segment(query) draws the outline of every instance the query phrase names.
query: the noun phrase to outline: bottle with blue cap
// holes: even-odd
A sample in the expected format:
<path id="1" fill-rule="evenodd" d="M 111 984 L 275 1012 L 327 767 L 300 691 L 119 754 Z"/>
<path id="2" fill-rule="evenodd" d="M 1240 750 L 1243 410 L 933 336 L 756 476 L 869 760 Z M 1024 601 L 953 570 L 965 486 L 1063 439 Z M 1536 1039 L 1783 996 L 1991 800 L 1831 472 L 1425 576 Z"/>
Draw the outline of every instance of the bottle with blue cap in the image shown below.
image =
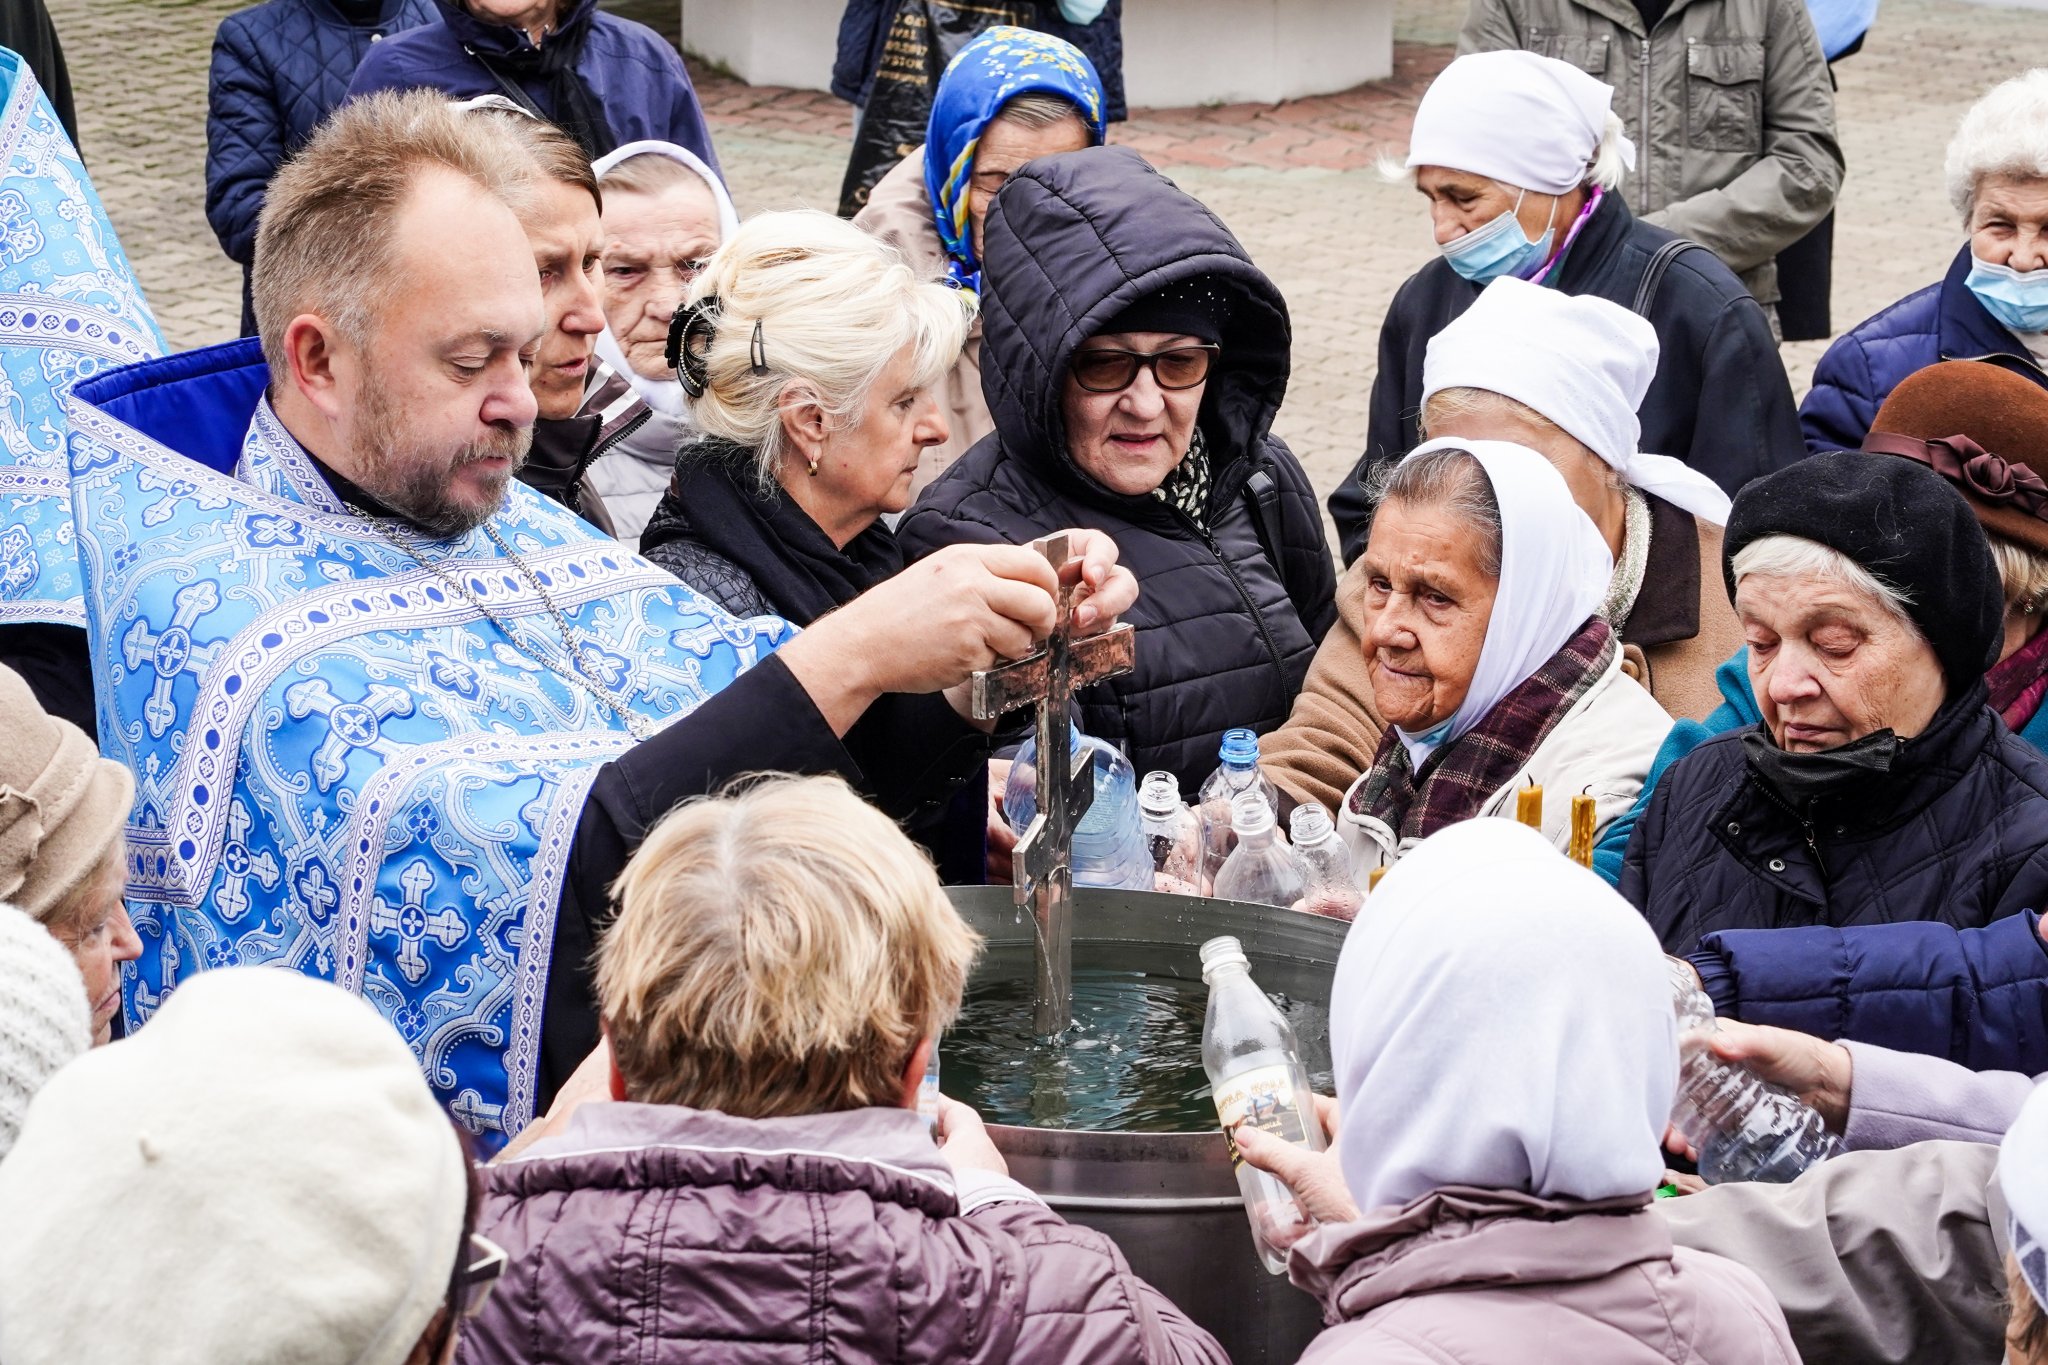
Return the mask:
<path id="1" fill-rule="evenodd" d="M 1277 822 L 1279 808 L 1278 791 L 1258 768 L 1258 739 L 1251 729 L 1237 728 L 1225 732 L 1219 750 L 1219 766 L 1202 785 L 1197 805 L 1198 830 L 1201 843 L 1200 887 L 1204 895 L 1214 895 L 1215 879 L 1236 845 L 1231 801 L 1241 792 L 1258 791 L 1264 798 Z"/>

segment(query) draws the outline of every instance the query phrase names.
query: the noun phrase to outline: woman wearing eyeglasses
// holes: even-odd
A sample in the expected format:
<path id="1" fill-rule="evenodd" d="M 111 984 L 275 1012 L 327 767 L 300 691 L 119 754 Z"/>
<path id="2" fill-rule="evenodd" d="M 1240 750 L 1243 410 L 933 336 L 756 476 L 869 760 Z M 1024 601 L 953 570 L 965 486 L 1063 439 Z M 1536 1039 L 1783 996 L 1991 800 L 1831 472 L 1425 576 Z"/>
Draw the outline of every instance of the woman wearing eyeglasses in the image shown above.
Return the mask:
<path id="1" fill-rule="evenodd" d="M 1127 149 L 1104 147 L 1039 159 L 1018 171 L 996 197 L 985 224 L 983 385 L 997 428 L 921 494 L 897 532 L 911 559 L 953 542 L 1022 543 L 1070 525 L 1106 531 L 1142 584 L 1141 600 L 1124 618 L 1139 630 L 1135 671 L 1078 693 L 1082 728 L 1123 748 L 1140 770 L 1173 770 L 1190 799 L 1215 765 L 1222 732 L 1243 725 L 1264 733 L 1284 721 L 1320 639 L 1334 619 L 1334 571 L 1313 492 L 1297 459 L 1271 431 L 1289 377 L 1289 323 L 1284 299 L 1217 218 Z"/>

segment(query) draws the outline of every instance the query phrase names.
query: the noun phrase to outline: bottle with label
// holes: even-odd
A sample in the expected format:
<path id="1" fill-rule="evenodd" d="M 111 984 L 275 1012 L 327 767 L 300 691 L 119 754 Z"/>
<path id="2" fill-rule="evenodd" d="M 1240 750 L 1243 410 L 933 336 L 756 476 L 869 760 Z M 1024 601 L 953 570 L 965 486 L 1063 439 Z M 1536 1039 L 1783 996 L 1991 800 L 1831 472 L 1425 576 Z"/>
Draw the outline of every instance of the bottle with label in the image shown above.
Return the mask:
<path id="1" fill-rule="evenodd" d="M 1240 792 L 1232 801 L 1233 827 L 1237 842 L 1215 878 L 1212 894 L 1217 898 L 1286 908 L 1303 899 L 1307 884 L 1301 864 L 1277 837 L 1273 811 L 1256 791 Z"/>
<path id="2" fill-rule="evenodd" d="M 1257 737 L 1251 729 L 1238 728 L 1225 732 L 1219 750 L 1220 765 L 1201 786 L 1197 809 L 1202 854 L 1200 884 L 1204 895 L 1213 894 L 1214 880 L 1236 843 L 1231 803 L 1236 794 L 1254 789 L 1263 795 L 1277 821 L 1279 806 L 1278 791 L 1259 771 Z"/>
<path id="3" fill-rule="evenodd" d="M 1680 1077 L 1670 1122 L 1698 1152 L 1699 1175 L 1709 1184 L 1745 1181 L 1787 1183 L 1837 1150 L 1837 1144 L 1818 1112 L 1782 1088 L 1768 1082 L 1744 1066 L 1716 1058 L 1709 1045 L 1717 1024 L 1710 999 L 1697 986 L 1689 963 L 1669 958 L 1669 970 L 1680 1033 Z"/>
<path id="4" fill-rule="evenodd" d="M 1155 891 L 1193 896 L 1199 894 L 1199 837 L 1194 813 L 1182 803 L 1178 781 L 1173 773 L 1161 770 L 1148 773 L 1141 784 L 1139 798 L 1142 823 L 1153 868 Z"/>
<path id="5" fill-rule="evenodd" d="M 1224 936 L 1205 941 L 1200 950 L 1204 982 L 1210 988 L 1202 1044 L 1203 1060 L 1249 1218 L 1255 1246 L 1266 1269 L 1276 1275 L 1284 1273 L 1287 1249 L 1314 1226 L 1283 1182 L 1241 1160 L 1232 1134 L 1243 1123 L 1318 1152 L 1325 1146 L 1297 1040 L 1286 1019 L 1251 979 L 1248 960 L 1237 938 Z"/>
<path id="6" fill-rule="evenodd" d="M 1355 880 L 1350 852 L 1338 835 L 1329 815 L 1320 805 L 1311 803 L 1298 806 L 1290 813 L 1289 828 L 1294 851 L 1308 884 L 1299 908 L 1306 911 L 1346 921 L 1353 920 L 1364 898 Z"/>
<path id="7" fill-rule="evenodd" d="M 1129 759 L 1111 745 L 1072 728 L 1069 754 L 1076 770 L 1094 754 L 1094 800 L 1076 826 L 1070 852 L 1074 885 L 1082 886 L 1150 890 L 1153 886 L 1152 867 L 1140 819 L 1135 771 Z M 1013 832 L 1021 838 L 1036 812 L 1036 733 L 1026 739 L 1013 762 L 1005 789 L 1004 810 Z"/>

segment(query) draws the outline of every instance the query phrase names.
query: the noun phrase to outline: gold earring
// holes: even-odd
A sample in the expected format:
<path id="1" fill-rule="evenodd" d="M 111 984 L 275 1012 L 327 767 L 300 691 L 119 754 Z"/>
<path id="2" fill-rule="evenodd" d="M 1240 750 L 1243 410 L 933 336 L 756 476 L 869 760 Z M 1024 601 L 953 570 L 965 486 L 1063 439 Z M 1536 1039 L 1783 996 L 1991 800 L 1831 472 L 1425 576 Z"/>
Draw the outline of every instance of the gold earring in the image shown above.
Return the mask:
<path id="1" fill-rule="evenodd" d="M 814 456 L 808 460 L 808 467 L 809 475 L 814 478 L 818 475 L 819 469 L 819 463 L 817 458 Z"/>

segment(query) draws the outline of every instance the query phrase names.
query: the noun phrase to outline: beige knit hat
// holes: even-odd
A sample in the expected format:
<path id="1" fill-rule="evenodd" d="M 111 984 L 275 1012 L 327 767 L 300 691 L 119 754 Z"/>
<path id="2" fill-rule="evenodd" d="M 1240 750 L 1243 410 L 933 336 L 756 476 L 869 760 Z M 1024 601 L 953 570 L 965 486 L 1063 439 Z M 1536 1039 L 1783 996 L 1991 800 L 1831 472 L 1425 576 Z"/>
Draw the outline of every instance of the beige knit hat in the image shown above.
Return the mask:
<path id="1" fill-rule="evenodd" d="M 19 673 L 0 665 L 0 899 L 10 902 L 38 920 L 47 920 L 79 888 L 121 838 L 133 804 L 134 782 L 126 767 L 100 757 L 92 740 L 71 723 L 47 714 Z"/>
<path id="2" fill-rule="evenodd" d="M 463 1236 L 469 1184 L 462 1148 L 406 1045 L 388 1022 L 350 992 L 283 967 L 236 967 L 203 972 L 183 983 L 137 1034 L 81 1056 L 42 1086 L 0 1175 L 0 1360 L 16 1365 L 402 1365 L 445 1299 Z"/>

